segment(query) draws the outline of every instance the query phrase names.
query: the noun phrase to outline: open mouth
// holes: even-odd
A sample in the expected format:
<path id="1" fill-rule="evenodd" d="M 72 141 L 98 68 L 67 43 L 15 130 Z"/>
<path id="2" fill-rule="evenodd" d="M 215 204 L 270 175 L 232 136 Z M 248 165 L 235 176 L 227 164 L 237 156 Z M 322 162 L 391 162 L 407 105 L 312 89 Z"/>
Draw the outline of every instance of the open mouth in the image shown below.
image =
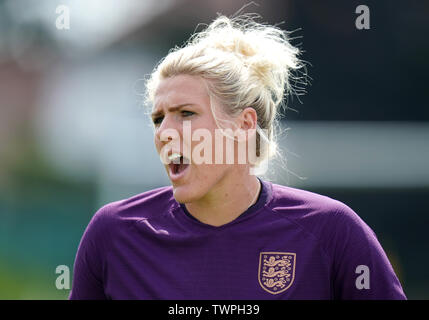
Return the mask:
<path id="1" fill-rule="evenodd" d="M 181 155 L 177 153 L 175 153 L 168 157 L 172 161 L 169 165 L 170 177 L 175 180 L 176 179 L 181 178 L 184 174 L 186 170 L 189 166 L 189 160 Z"/>

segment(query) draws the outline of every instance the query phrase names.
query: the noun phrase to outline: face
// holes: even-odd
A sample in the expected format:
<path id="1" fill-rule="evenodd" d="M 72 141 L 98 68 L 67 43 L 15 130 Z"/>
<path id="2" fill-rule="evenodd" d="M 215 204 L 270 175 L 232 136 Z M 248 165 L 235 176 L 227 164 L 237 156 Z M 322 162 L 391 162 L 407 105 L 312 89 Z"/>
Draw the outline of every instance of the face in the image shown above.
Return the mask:
<path id="1" fill-rule="evenodd" d="M 174 197 L 178 202 L 185 203 L 196 201 L 206 197 L 234 168 L 234 164 L 214 164 L 214 139 L 217 126 L 210 107 L 210 98 L 202 78 L 186 75 L 178 75 L 161 81 L 155 93 L 152 118 L 155 128 L 154 138 L 156 147 L 159 154 L 166 150 L 170 150 L 169 153 L 191 154 L 189 165 L 182 166 L 171 164 L 164 164 L 165 168 L 173 186 Z M 203 129 L 210 133 L 212 140 L 212 163 L 195 163 L 193 158 L 194 150 L 202 142 L 184 139 L 184 121 L 190 126 L 191 137 L 196 130 Z M 171 130 L 177 132 L 177 136 L 167 139 Z M 216 114 L 219 119 L 218 109 Z M 227 115 L 222 114 L 222 119 Z"/>

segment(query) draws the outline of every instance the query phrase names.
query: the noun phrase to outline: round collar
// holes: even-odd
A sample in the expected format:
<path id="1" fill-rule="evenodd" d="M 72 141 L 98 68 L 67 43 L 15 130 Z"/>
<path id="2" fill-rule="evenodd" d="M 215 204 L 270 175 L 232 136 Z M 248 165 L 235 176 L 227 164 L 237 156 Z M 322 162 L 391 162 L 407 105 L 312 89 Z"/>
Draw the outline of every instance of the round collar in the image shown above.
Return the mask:
<path id="1" fill-rule="evenodd" d="M 227 223 L 220 226 L 213 226 L 202 222 L 193 216 L 191 214 L 183 203 L 180 203 L 175 200 L 175 206 L 173 209 L 173 213 L 176 219 L 180 220 L 181 222 L 190 226 L 206 230 L 220 230 L 236 224 L 253 216 L 259 212 L 271 201 L 272 195 L 272 183 L 268 181 L 263 180 L 257 177 L 261 184 L 261 188 L 256 202 L 246 210 L 233 220 Z"/>

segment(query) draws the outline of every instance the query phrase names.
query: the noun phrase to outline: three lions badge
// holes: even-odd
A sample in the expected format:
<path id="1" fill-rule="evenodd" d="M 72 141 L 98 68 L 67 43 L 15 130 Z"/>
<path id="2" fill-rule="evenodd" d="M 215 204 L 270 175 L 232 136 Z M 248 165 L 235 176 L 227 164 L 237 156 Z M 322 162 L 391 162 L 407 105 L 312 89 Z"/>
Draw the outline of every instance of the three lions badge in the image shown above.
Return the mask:
<path id="1" fill-rule="evenodd" d="M 289 288 L 292 284 L 295 276 L 296 254 L 287 252 L 260 252 L 258 276 L 259 283 L 264 290 L 272 294 L 278 294 L 283 292 Z"/>

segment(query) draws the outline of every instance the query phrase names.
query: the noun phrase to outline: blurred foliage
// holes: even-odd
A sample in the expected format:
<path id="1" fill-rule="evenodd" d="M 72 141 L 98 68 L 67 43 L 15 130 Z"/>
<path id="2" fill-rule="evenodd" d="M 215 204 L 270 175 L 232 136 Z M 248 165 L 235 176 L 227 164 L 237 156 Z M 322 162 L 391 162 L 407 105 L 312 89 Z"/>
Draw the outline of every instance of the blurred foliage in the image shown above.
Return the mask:
<path id="1" fill-rule="evenodd" d="M 264 1 L 267 11 L 264 20 L 279 17 L 274 23 L 285 19 L 287 30 L 299 30 L 296 41 L 303 41 L 303 58 L 311 63 L 309 71 L 314 80 L 301 106 L 297 101 L 288 106 L 300 111 L 289 113 L 288 119 L 327 121 L 360 120 L 429 121 L 429 110 L 426 106 L 429 92 L 426 88 L 429 50 L 426 34 L 428 30 L 426 2 L 412 0 L 400 8 L 388 2 L 371 2 L 372 28 L 368 31 L 357 32 L 354 25 L 356 1 L 338 1 L 332 6 L 319 1 Z M 9 140 L 0 137 L 0 265 L 0 299 L 66 299 L 70 290 L 57 290 L 55 286 L 55 268 L 59 265 L 68 265 L 71 272 L 77 248 L 84 230 L 95 211 L 98 188 L 96 180 L 72 181 L 50 165 L 39 148 L 31 123 L 31 114 L 39 101 L 31 101 L 34 105 L 29 108 L 22 108 L 22 117 L 27 120 L 14 129 Z M 362 189 L 318 189 L 308 190 L 335 198 L 347 204 L 366 221 L 376 233 L 401 281 L 409 299 L 429 299 L 429 279 L 424 277 L 429 264 L 426 228 L 428 224 L 429 189 L 402 189 L 386 190 Z M 173 46 L 181 43 L 194 31 L 196 22 L 205 22 L 204 15 L 214 17 L 217 10 L 204 8 L 205 4 L 196 1 L 174 6 L 156 19 L 98 53 L 118 52 L 118 63 L 121 58 L 120 53 L 130 49 L 149 54 L 165 53 Z M 0 0 L 0 59 L 13 59 L 27 66 L 38 49 L 44 48 L 36 58 L 47 61 L 46 66 L 67 62 L 54 55 L 58 61 L 52 58 L 53 53 L 69 52 L 71 48 L 63 52 L 52 31 L 53 23 L 18 18 L 7 8 L 11 1 Z M 24 2 L 20 2 L 23 10 L 23 18 L 30 11 Z M 0 98 L 0 108 L 12 108 Z M 17 87 L 19 95 L 30 89 Z M 9 110 L 12 117 L 19 112 Z M 42 77 L 50 74 L 48 69 Z M 226 6 L 226 2 L 220 1 L 221 5 Z"/>
<path id="2" fill-rule="evenodd" d="M 2 222 L 0 228 L 0 299 L 63 299 L 68 297 L 68 290 L 56 290 L 55 283 L 56 276 L 55 271 L 56 266 L 63 264 L 68 265 L 72 274 L 74 258 L 80 238 L 94 211 L 95 187 L 94 183 L 90 181 L 80 183 L 69 181 L 53 170 L 40 154 L 36 144 L 29 130 L 22 130 L 20 135 L 10 145 L 14 147 L 1 155 L 1 167 L 7 169 L 7 173 L 0 190 L 0 210 Z"/>

